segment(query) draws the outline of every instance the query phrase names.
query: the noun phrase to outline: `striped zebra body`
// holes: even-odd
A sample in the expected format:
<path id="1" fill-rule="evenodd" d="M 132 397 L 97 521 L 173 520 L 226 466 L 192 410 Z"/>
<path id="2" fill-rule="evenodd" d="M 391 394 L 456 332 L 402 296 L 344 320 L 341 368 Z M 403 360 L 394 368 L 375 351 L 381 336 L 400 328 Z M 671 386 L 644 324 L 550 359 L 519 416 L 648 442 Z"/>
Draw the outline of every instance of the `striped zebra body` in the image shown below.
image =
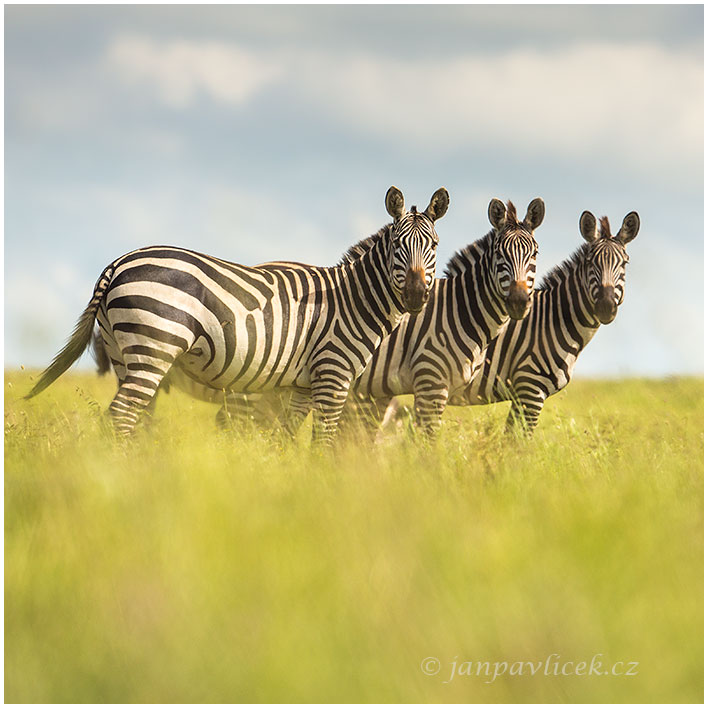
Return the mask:
<path id="1" fill-rule="evenodd" d="M 159 246 L 140 249 L 119 258 L 105 270 L 69 344 L 60 352 L 28 396 L 35 396 L 68 368 L 88 344 L 95 316 L 105 349 L 118 378 L 119 389 L 109 409 L 118 433 L 131 433 L 142 412 L 152 404 L 158 388 L 174 364 L 184 376 L 209 389 L 233 392 L 248 392 L 294 387 L 311 394 L 315 409 L 314 442 L 329 443 L 352 380 L 363 370 L 381 339 L 397 325 L 405 310 L 418 311 L 427 300 L 434 269 L 437 239 L 432 223 L 446 211 L 449 197 L 443 188 L 436 193 L 425 213 L 405 212 L 401 191 L 391 187 L 385 202 L 395 221 L 373 236 L 373 245 L 360 258 L 330 269 L 282 262 L 250 268 L 180 248 Z"/>
<path id="2" fill-rule="evenodd" d="M 569 259 L 550 273 L 535 292 L 529 317 L 521 321 L 511 321 L 486 351 L 483 364 L 471 383 L 459 394 L 451 399 L 451 405 L 474 405 L 511 401 L 512 405 L 507 422 L 508 430 L 519 424 L 529 433 L 536 427 L 545 400 L 565 387 L 570 381 L 578 357 L 602 324 L 611 322 L 624 298 L 625 282 L 625 267 L 628 261 L 625 245 L 635 237 L 639 229 L 639 216 L 634 212 L 627 215 L 618 234 L 612 237 L 607 218 L 601 219 L 600 236 L 597 232 L 595 216 L 585 211 L 581 218 L 581 231 L 587 242 Z"/>

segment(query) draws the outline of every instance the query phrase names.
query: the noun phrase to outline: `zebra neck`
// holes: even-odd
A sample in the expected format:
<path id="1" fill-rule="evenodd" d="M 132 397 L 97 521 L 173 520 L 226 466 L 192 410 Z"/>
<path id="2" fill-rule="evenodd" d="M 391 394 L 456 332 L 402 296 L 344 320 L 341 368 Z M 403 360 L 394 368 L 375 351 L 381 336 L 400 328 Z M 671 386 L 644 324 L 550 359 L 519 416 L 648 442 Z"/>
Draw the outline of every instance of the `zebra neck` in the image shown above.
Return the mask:
<path id="1" fill-rule="evenodd" d="M 464 263 L 458 262 L 460 270 L 442 281 L 449 304 L 455 303 L 455 308 L 447 307 L 446 316 L 449 320 L 453 318 L 455 322 L 450 323 L 470 344 L 484 347 L 494 338 L 509 319 L 502 297 L 496 288 L 491 275 L 491 254 L 489 249 L 476 249 L 466 250 Z"/>
<path id="2" fill-rule="evenodd" d="M 551 299 L 554 306 L 550 309 L 555 320 L 568 326 L 572 323 L 578 336 L 573 339 L 578 347 L 577 354 L 588 344 L 596 333 L 600 325 L 593 312 L 593 308 L 584 285 L 585 281 L 585 276 L 581 262 L 576 267 L 572 269 L 553 286 L 540 292 L 539 296 L 541 301 L 539 307 L 544 310 L 543 304 L 545 300 Z"/>
<path id="3" fill-rule="evenodd" d="M 345 291 L 352 294 L 352 306 L 369 326 L 371 330 L 381 330 L 381 333 L 390 333 L 399 323 L 404 313 L 404 307 L 400 297 L 395 291 L 390 283 L 388 262 L 384 239 L 380 239 L 378 243 L 355 260 L 337 267 L 338 282 L 346 287 Z"/>

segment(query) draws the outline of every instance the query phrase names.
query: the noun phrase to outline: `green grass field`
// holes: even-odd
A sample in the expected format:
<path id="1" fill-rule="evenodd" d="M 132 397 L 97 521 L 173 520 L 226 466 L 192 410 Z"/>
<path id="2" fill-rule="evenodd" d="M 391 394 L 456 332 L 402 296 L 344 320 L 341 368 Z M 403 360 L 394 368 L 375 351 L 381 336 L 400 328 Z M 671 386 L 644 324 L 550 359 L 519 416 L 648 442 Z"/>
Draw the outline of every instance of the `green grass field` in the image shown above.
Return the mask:
<path id="1" fill-rule="evenodd" d="M 546 404 L 537 435 L 530 441 L 506 440 L 502 433 L 507 406 L 448 410 L 440 441 L 428 448 L 394 433 L 377 446 L 352 442 L 324 455 L 309 451 L 307 431 L 287 445 L 251 430 L 238 437 L 214 429 L 214 408 L 175 393 L 160 398 L 155 424 L 127 444 L 113 441 L 102 415 L 113 394 L 113 381 L 88 374 L 67 374 L 32 402 L 20 400 L 31 386 L 27 372 L 5 373 L 5 701 L 10 702 L 432 702 L 701 702 L 703 697 L 703 383 L 702 379 L 578 381 Z M 421 668 L 424 658 L 438 658 L 440 672 L 427 675 Z M 508 662 L 510 670 L 494 678 L 494 663 Z M 536 673 L 519 662 L 546 663 Z M 423 666 L 431 674 L 438 665 L 429 659 Z M 450 679 L 453 661 L 463 673 Z"/>

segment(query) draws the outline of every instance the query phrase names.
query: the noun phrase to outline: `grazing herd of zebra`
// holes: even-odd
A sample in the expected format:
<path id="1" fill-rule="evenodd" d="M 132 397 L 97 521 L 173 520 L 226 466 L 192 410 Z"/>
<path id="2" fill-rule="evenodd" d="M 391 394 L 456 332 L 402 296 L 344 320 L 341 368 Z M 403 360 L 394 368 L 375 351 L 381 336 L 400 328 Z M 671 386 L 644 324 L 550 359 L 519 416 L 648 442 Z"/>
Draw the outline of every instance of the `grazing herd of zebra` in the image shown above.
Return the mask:
<path id="1" fill-rule="evenodd" d="M 640 230 L 638 213 L 628 213 L 615 237 L 605 216 L 598 221 L 589 211 L 581 214 L 580 229 L 584 243 L 535 288 L 537 245 L 534 234 L 546 214 L 543 200 L 534 198 L 521 221 L 513 204 L 493 199 L 487 211 L 492 230 L 456 253 L 448 263 L 444 278 L 434 279 L 438 238 L 434 225 L 448 210 L 449 195 L 443 187 L 434 193 L 426 210 L 406 209 L 401 191 L 391 186 L 384 203 L 393 221 L 349 249 L 336 267 L 318 267 L 292 262 L 272 262 L 249 268 L 181 248 L 162 246 L 145 247 L 121 256 L 104 269 L 68 343 L 39 378 L 27 398 L 40 393 L 73 364 L 91 343 L 101 372 L 114 368 L 119 387 L 109 409 L 116 432 L 130 435 L 142 415 L 153 413 L 157 392 L 175 386 L 200 399 L 221 404 L 216 420 L 223 425 L 253 417 L 264 426 L 279 422 L 292 436 L 312 410 L 314 444 L 327 445 L 333 441 L 342 413 L 343 425 L 357 421 L 374 431 L 398 394 L 414 394 L 415 425 L 429 438 L 437 433 L 445 407 L 512 401 L 507 427 L 533 431 L 545 400 L 568 384 L 577 358 L 601 324 L 611 323 L 624 297 L 626 246 Z"/>

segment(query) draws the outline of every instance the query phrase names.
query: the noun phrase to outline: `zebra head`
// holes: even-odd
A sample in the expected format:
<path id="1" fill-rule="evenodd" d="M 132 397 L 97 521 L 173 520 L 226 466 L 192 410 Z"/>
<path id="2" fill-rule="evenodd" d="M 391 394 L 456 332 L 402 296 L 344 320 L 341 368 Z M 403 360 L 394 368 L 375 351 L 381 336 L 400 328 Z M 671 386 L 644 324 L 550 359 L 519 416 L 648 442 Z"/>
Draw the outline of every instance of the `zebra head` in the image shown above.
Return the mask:
<path id="1" fill-rule="evenodd" d="M 524 221 L 518 221 L 514 205 L 509 201 L 506 207 L 500 199 L 492 199 L 488 209 L 489 220 L 494 228 L 492 247 L 492 269 L 494 282 L 499 295 L 504 300 L 508 315 L 513 319 L 520 320 L 526 316 L 531 306 L 531 295 L 534 285 L 538 247 L 533 231 L 542 223 L 545 213 L 545 206 L 542 198 L 535 198 L 529 205 Z"/>
<path id="2" fill-rule="evenodd" d="M 613 321 L 624 298 L 625 278 L 626 265 L 629 261 L 625 247 L 638 233 L 640 225 L 639 215 L 634 211 L 627 214 L 618 233 L 613 237 L 608 218 L 603 216 L 600 220 L 600 236 L 595 216 L 588 211 L 584 211 L 581 216 L 579 225 L 582 236 L 588 243 L 585 250 L 585 287 L 596 318 L 603 324 L 608 324 Z"/>
<path id="3" fill-rule="evenodd" d="M 446 188 L 441 188 L 434 193 L 428 206 L 424 212 L 418 212 L 413 205 L 409 211 L 405 211 L 403 195 L 399 189 L 393 186 L 388 191 L 385 198 L 386 209 L 394 220 L 390 233 L 389 268 L 390 280 L 395 291 L 400 295 L 404 308 L 411 314 L 419 313 L 429 298 L 435 275 L 436 257 L 436 249 L 439 239 L 433 224 L 446 213 L 449 203 L 449 196 Z"/>

